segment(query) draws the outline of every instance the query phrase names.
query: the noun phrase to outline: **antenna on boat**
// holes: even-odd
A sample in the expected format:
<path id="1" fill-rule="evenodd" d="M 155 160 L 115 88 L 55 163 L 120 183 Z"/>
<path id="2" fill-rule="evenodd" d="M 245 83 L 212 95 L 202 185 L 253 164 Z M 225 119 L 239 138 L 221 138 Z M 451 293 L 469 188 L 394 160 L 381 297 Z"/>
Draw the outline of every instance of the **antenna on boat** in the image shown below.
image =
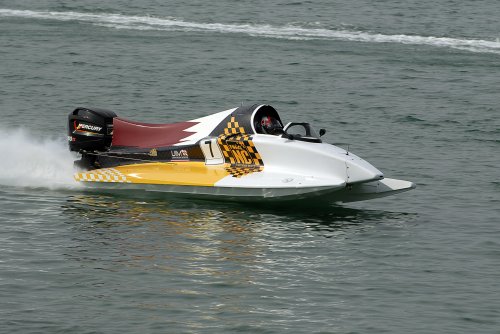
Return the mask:
<path id="1" fill-rule="evenodd" d="M 346 155 L 349 155 L 349 148 L 350 144 L 347 144 Z"/>

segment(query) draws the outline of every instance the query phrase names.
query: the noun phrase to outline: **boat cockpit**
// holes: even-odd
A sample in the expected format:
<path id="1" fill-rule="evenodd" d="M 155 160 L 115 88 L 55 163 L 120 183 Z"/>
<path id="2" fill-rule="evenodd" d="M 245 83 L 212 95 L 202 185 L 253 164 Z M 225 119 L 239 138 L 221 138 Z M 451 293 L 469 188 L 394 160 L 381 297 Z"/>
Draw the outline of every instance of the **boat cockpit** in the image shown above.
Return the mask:
<path id="1" fill-rule="evenodd" d="M 315 143 L 320 143 L 323 141 L 319 138 L 325 133 L 325 129 L 321 129 L 319 135 L 318 135 L 310 124 L 305 122 L 291 122 L 284 126 L 276 110 L 272 106 L 263 105 L 256 109 L 253 116 L 253 122 L 255 133 L 260 134 L 265 134 L 279 136 L 290 139 Z"/>

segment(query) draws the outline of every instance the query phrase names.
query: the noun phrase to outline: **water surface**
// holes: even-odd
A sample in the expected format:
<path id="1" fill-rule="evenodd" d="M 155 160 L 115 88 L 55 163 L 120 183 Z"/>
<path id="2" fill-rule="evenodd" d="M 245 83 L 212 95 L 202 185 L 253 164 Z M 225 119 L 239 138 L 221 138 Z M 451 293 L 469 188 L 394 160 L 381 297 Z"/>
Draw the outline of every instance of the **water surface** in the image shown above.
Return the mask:
<path id="1" fill-rule="evenodd" d="M 187 4 L 161 1 L 5 1 L 0 2 L 0 150 L 4 153 L 0 165 L 0 331 L 11 333 L 236 333 L 496 333 L 500 327 L 499 161 L 500 24 L 498 20 L 499 4 L 493 1 L 421 1 L 417 3 L 394 1 L 299 1 L 191 2 Z M 416 190 L 396 196 L 348 205 L 311 208 L 305 206 L 277 207 L 167 198 L 146 198 L 140 195 L 114 196 L 86 192 L 71 181 L 73 158 L 65 144 L 67 114 L 78 106 L 96 106 L 114 110 L 121 117 L 147 122 L 170 122 L 193 119 L 245 103 L 266 102 L 278 109 L 284 121 L 306 121 L 328 130 L 324 140 L 349 149 L 374 164 L 389 177 L 411 180 L 419 185 Z"/>

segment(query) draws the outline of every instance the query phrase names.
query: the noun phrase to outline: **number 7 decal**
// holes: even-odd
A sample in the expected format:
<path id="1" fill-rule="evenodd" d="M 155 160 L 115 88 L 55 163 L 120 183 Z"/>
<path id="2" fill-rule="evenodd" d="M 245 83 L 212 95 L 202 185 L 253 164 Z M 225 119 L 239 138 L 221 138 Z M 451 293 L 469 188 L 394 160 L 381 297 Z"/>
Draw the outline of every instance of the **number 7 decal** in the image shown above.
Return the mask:
<path id="1" fill-rule="evenodd" d="M 204 155 L 205 159 L 205 164 L 209 165 L 224 164 L 224 157 L 222 152 L 217 142 L 217 138 L 205 138 L 200 141 L 200 147 Z"/>

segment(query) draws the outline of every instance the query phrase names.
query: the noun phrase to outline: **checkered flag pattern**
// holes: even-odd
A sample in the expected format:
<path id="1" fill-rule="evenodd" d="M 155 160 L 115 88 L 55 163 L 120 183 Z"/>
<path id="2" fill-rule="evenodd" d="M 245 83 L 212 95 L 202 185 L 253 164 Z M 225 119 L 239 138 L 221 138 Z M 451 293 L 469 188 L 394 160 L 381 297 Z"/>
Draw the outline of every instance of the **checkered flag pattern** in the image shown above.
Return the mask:
<path id="1" fill-rule="evenodd" d="M 94 170 L 88 172 L 76 173 L 74 177 L 76 181 L 87 182 L 96 182 L 119 183 L 132 183 L 128 179 L 126 175 L 117 170 L 113 168 L 107 168 Z"/>
<path id="2" fill-rule="evenodd" d="M 233 116 L 228 123 L 223 134 L 219 136 L 218 143 L 222 150 L 226 162 L 231 163 L 226 169 L 232 176 L 238 178 L 251 173 L 262 171 L 264 164 L 262 159 L 251 139 L 250 135 L 246 134 L 244 128 L 240 126 Z"/>
<path id="3" fill-rule="evenodd" d="M 226 171 L 231 174 L 232 177 L 240 178 L 240 177 L 256 172 L 260 172 L 264 169 L 263 168 L 262 166 L 256 167 L 258 166 L 246 167 L 231 166 L 225 168 Z"/>
<path id="4" fill-rule="evenodd" d="M 226 136 L 238 134 L 238 133 L 243 134 L 245 133 L 245 129 L 239 125 L 240 124 L 236 121 L 234 116 L 232 116 L 230 120 L 227 124 L 227 126 L 224 130 L 224 133 Z"/>

